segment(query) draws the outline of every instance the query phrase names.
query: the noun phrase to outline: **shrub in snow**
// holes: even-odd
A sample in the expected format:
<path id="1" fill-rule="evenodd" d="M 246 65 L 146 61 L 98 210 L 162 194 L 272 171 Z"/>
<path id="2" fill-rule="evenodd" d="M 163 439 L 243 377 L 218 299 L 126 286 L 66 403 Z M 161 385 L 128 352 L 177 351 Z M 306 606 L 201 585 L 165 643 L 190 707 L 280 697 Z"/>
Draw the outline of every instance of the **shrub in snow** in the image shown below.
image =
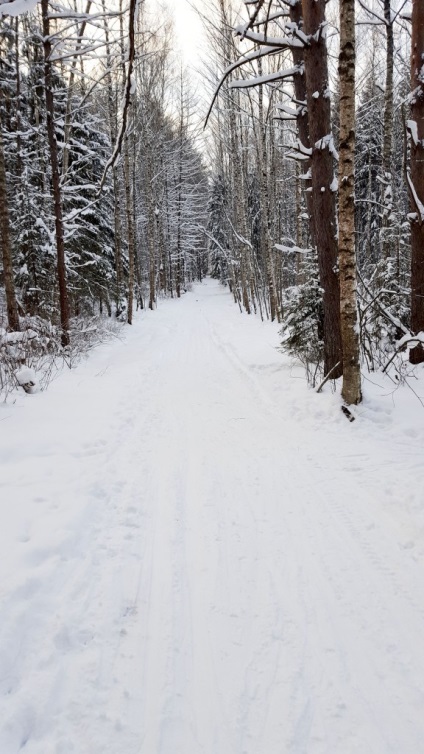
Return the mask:
<path id="1" fill-rule="evenodd" d="M 323 316 L 322 293 L 319 282 L 316 258 L 311 252 L 304 256 L 298 275 L 299 283 L 286 289 L 283 293 L 284 326 L 281 331 L 282 338 L 281 350 L 300 360 L 304 364 L 309 382 L 315 387 L 317 375 L 321 373 L 323 360 Z"/>
<path id="2" fill-rule="evenodd" d="M 27 367 L 23 367 L 15 372 L 15 376 L 19 385 L 28 393 L 32 393 L 37 383 L 35 370 Z"/>
<path id="3" fill-rule="evenodd" d="M 71 345 L 65 349 L 62 348 L 59 329 L 48 321 L 38 316 L 21 318 L 22 332 L 7 332 L 5 328 L 0 328 L 0 397 L 5 399 L 19 387 L 32 394 L 37 389 L 45 389 L 58 372 L 65 366 L 73 368 L 83 356 L 99 343 L 107 341 L 111 336 L 118 335 L 121 325 L 115 320 L 99 316 L 90 318 L 80 318 L 72 320 L 70 333 L 71 337 Z"/>
<path id="4" fill-rule="evenodd" d="M 410 317 L 410 310 L 409 306 L 410 292 L 409 281 L 403 281 L 391 259 L 380 261 L 374 268 L 369 276 L 361 276 L 358 289 L 359 295 L 359 316 L 361 331 L 361 347 L 368 368 L 372 371 L 381 367 L 387 362 L 388 356 L 396 350 L 398 340 L 409 333 Z"/>

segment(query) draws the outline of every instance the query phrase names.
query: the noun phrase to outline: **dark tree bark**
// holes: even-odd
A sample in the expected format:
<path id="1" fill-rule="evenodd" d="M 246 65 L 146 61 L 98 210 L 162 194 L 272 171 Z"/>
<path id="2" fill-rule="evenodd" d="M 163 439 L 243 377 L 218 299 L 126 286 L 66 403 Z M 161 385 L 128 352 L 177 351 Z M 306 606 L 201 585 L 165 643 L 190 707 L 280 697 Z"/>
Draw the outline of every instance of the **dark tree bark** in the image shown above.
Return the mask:
<path id="1" fill-rule="evenodd" d="M 312 150 L 312 202 L 315 238 L 317 249 L 321 285 L 323 289 L 324 329 L 324 368 L 326 373 L 332 370 L 335 379 L 342 374 L 342 350 L 340 312 L 340 292 L 337 268 L 338 256 L 338 247 L 336 229 L 336 202 L 335 198 L 331 127 L 331 112 L 329 92 L 327 53 L 325 37 L 326 22 L 325 17 L 325 0 L 302 0 L 302 8 L 305 32 L 308 36 L 309 42 L 304 51 L 307 102 L 309 118 L 309 128 Z"/>
<path id="2" fill-rule="evenodd" d="M 60 314 L 62 334 L 61 338 L 63 347 L 69 345 L 69 306 L 66 275 L 65 253 L 62 197 L 61 193 L 57 142 L 54 121 L 54 105 L 52 77 L 52 67 L 50 59 L 52 48 L 50 35 L 49 0 L 41 0 L 43 29 L 44 65 L 45 91 L 47 128 L 52 176 L 56 237 L 57 269 L 60 303 Z"/>
<path id="3" fill-rule="evenodd" d="M 116 316 L 121 315 L 124 297 L 124 279 L 122 257 L 122 238 L 121 215 L 118 172 L 117 165 L 112 168 L 114 200 L 114 230 L 115 252 L 116 288 L 115 294 L 116 306 Z M 106 14 L 106 0 L 102 0 L 103 22 L 105 36 L 106 58 L 106 65 L 108 72 L 106 79 L 107 83 L 107 95 L 108 105 L 109 127 L 112 145 L 116 143 L 117 133 L 117 109 L 113 90 L 112 67 L 112 58 L 111 54 L 109 26 Z"/>
<path id="4" fill-rule="evenodd" d="M 412 259 L 411 268 L 411 329 L 414 335 L 424 331 L 424 3 L 420 0 L 413 0 L 412 9 L 412 43 L 411 66 L 411 119 L 408 124 L 411 135 L 411 146 L 410 173 L 408 177 L 411 206 L 411 211 L 414 215 L 411 228 Z M 410 351 L 410 362 L 416 364 L 424 362 L 424 347 L 419 344 Z"/>
<path id="5" fill-rule="evenodd" d="M 264 111 L 263 85 L 259 85 L 258 90 L 258 156 L 260 179 L 259 183 L 260 191 L 260 200 L 261 210 L 260 214 L 261 236 L 261 244 L 265 260 L 270 302 L 270 313 L 271 321 L 275 320 L 280 321 L 280 314 L 276 292 L 275 273 L 272 255 L 272 241 L 270 229 L 269 173 L 267 154 L 267 148 L 266 127 Z M 262 77 L 262 60 L 258 59 L 258 75 Z"/>
<path id="6" fill-rule="evenodd" d="M 20 327 L 17 303 L 15 292 L 14 278 L 12 260 L 12 253 L 10 239 L 10 223 L 8 207 L 6 176 L 2 133 L 0 125 L 0 234 L 2 250 L 3 266 L 3 273 L 6 296 L 6 300 L 8 323 L 10 330 L 15 331 L 19 331 Z"/>
<path id="7" fill-rule="evenodd" d="M 391 5 L 391 0 L 384 0 L 384 13 L 386 24 L 386 73 L 384 119 L 383 154 L 382 167 L 383 173 L 382 194 L 382 202 L 384 206 L 382 219 L 381 240 L 382 259 L 387 259 L 390 255 L 390 216 L 392 208 L 392 152 L 394 93 L 393 87 L 394 67 L 394 32 Z"/>
<path id="8" fill-rule="evenodd" d="M 133 317 L 134 284 L 135 280 L 135 237 L 134 214 L 134 197 L 131 188 L 131 171 L 129 151 L 128 137 L 125 137 L 124 148 L 124 181 L 125 187 L 126 209 L 128 247 L 129 272 L 128 273 L 128 304 L 127 321 L 129 325 L 132 325 Z"/>
<path id="9" fill-rule="evenodd" d="M 340 107 L 339 209 L 339 249 L 341 325 L 343 354 L 343 379 L 342 396 L 347 404 L 358 404 L 361 400 L 360 351 L 356 291 L 355 215 L 355 38 L 355 0 L 340 0 L 340 44 L 339 67 Z"/>

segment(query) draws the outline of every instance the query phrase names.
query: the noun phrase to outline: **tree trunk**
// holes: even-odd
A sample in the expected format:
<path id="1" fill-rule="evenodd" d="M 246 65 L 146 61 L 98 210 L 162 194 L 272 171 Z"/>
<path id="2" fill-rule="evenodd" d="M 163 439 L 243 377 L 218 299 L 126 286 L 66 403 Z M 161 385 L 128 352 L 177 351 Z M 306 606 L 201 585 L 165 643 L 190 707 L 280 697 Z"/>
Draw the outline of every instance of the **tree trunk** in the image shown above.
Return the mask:
<path id="1" fill-rule="evenodd" d="M 340 0 L 340 44 L 339 67 L 340 107 L 339 209 L 339 255 L 341 324 L 343 355 L 343 379 L 342 396 L 347 404 L 358 404 L 361 400 L 360 349 L 359 342 L 356 290 L 355 218 L 355 40 L 355 0 Z"/>
<path id="2" fill-rule="evenodd" d="M 128 274 L 128 302 L 127 321 L 130 326 L 132 324 L 133 314 L 134 285 L 135 275 L 135 238 L 133 205 L 134 197 L 131 188 L 131 178 L 129 152 L 128 137 L 125 137 L 124 148 L 124 177 L 125 189 L 126 209 L 128 248 L 129 269 Z"/>
<path id="3" fill-rule="evenodd" d="M 308 111 L 306 105 L 307 96 L 305 75 L 304 70 L 304 49 L 294 47 L 291 51 L 294 65 L 298 68 L 298 72 L 294 74 L 293 79 L 294 92 L 297 110 L 296 122 L 299 140 L 304 147 L 310 149 L 309 122 Z M 290 22 L 297 24 L 295 25 L 302 30 L 303 24 L 301 0 L 289 6 Z M 305 197 L 306 207 L 309 218 L 309 229 L 312 242 L 314 244 L 315 235 L 313 217 L 313 199 L 311 191 L 305 191 Z M 311 164 L 309 160 L 303 160 L 302 165 L 303 175 L 307 175 L 311 168 Z M 306 181 L 302 179 L 306 188 L 310 187 L 310 181 Z M 305 107 L 301 108 L 299 104 L 305 102 Z"/>
<path id="4" fill-rule="evenodd" d="M 384 120 L 383 153 L 382 168 L 383 172 L 382 195 L 382 203 L 384 206 L 382 218 L 381 239 L 381 250 L 383 259 L 389 258 L 390 254 L 390 218 L 392 210 L 393 195 L 392 188 L 392 151 L 393 123 L 393 96 L 394 54 L 394 32 L 391 11 L 391 0 L 384 0 L 384 13 L 386 24 L 386 74 Z"/>
<path id="5" fill-rule="evenodd" d="M 120 315 L 122 311 L 124 298 L 124 289 L 122 255 L 122 238 L 121 215 L 121 207 L 119 187 L 118 167 L 116 165 L 112 167 L 114 202 L 114 231 L 115 253 L 116 289 L 116 316 Z M 109 26 L 107 21 L 106 12 L 106 1 L 102 0 L 103 21 L 104 27 L 106 47 L 107 89 L 109 129 L 112 147 L 116 143 L 117 131 L 117 109 L 113 91 L 112 72 L 112 59 L 111 55 Z"/>
<path id="6" fill-rule="evenodd" d="M 19 331 L 20 327 L 17 303 L 15 292 L 14 278 L 12 260 L 12 253 L 10 239 L 10 225 L 8 205 L 6 176 L 2 132 L 0 125 L 0 223 L 4 282 L 6 295 L 7 315 L 9 328 L 13 331 Z"/>
<path id="7" fill-rule="evenodd" d="M 182 88 L 180 104 L 181 108 L 179 134 L 179 149 L 178 153 L 179 157 L 179 164 L 177 178 L 178 183 L 177 188 L 177 235 L 176 258 L 176 291 L 178 299 L 181 295 L 182 277 L 182 260 L 181 237 L 182 207 L 182 196 L 183 148 L 183 103 Z"/>
<path id="8" fill-rule="evenodd" d="M 411 88 L 413 95 L 411 101 L 411 119 L 409 123 L 409 129 L 411 133 L 411 149 L 409 182 L 411 206 L 411 212 L 415 214 L 412 221 L 411 234 L 412 255 L 411 266 L 411 329 L 414 335 L 424 331 L 424 67 L 424 3 L 420 0 L 413 0 L 412 9 L 412 43 L 411 66 Z M 410 350 L 410 362 L 416 364 L 424 362 L 424 347 L 420 344 Z"/>
<path id="9" fill-rule="evenodd" d="M 258 151 L 258 156 L 260 179 L 259 183 L 260 189 L 261 246 L 265 260 L 268 286 L 269 291 L 270 311 L 271 321 L 277 320 L 279 322 L 280 318 L 277 301 L 275 274 L 272 255 L 272 242 L 270 230 L 269 175 L 266 132 L 266 126 L 264 114 L 263 91 L 263 85 L 258 86 L 258 134 L 259 138 Z M 262 77 L 262 61 L 259 57 L 258 64 L 258 76 Z"/>
<path id="10" fill-rule="evenodd" d="M 49 7 L 49 0 L 41 0 L 43 27 L 44 72 L 47 128 L 50 156 L 54 205 L 56 240 L 57 268 L 60 303 L 60 316 L 62 332 L 61 340 L 64 347 L 69 345 L 69 307 L 66 274 L 62 198 L 61 193 L 57 144 L 54 120 L 54 104 L 52 84 L 52 68 L 50 60 L 52 49 L 50 34 Z"/>
<path id="11" fill-rule="evenodd" d="M 311 164 L 312 168 L 312 202 L 315 238 L 317 248 L 321 287 L 323 291 L 324 329 L 324 369 L 327 374 L 331 369 L 335 379 L 342 374 L 342 350 L 340 312 L 340 298 L 339 279 L 337 270 L 338 248 L 336 229 L 336 207 L 334 186 L 333 155 L 333 145 L 331 127 L 331 114 L 328 75 L 327 51 L 325 39 L 325 0 L 302 0 L 304 31 L 309 37 L 309 43 L 305 48 L 305 71 L 310 135 L 312 150 Z"/>

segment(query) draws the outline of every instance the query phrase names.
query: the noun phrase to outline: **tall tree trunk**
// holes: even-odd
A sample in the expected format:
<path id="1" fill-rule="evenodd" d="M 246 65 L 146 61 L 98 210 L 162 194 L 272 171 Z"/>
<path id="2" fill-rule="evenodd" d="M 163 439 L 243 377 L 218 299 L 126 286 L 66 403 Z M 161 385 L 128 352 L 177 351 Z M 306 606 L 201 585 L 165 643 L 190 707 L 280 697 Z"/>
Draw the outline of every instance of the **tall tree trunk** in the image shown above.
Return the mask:
<path id="1" fill-rule="evenodd" d="M 17 148 L 17 168 L 19 177 L 21 180 L 22 172 L 22 148 L 21 125 L 21 84 L 20 61 L 20 50 L 19 27 L 19 17 L 16 17 L 15 26 L 15 55 L 16 77 L 16 103 L 15 107 L 17 136 L 16 140 Z"/>
<path id="2" fill-rule="evenodd" d="M 266 130 L 266 124 L 264 114 L 263 91 L 263 85 L 258 86 L 258 135 L 259 139 L 258 150 L 258 156 L 260 179 L 259 185 L 260 189 L 261 246 L 265 260 L 270 304 L 270 309 L 271 321 L 277 320 L 279 322 L 280 318 L 277 301 L 276 288 L 275 273 L 272 254 L 272 244 L 270 230 L 269 177 L 267 147 Z M 258 64 L 258 76 L 262 77 L 262 61 L 259 57 Z"/>
<path id="3" fill-rule="evenodd" d="M 134 67 L 137 12 L 138 5 L 137 0 L 130 0 L 129 12 L 128 35 L 129 43 L 127 55 L 128 69 L 126 71 L 126 58 L 124 42 L 123 2 L 120 0 L 119 5 L 120 17 L 119 21 L 121 38 L 120 40 L 121 64 L 123 78 L 124 100 L 121 129 L 117 137 L 118 143 L 121 142 L 123 150 L 123 167 L 125 194 L 125 205 L 127 225 L 129 267 L 128 272 L 128 303 L 127 320 L 128 324 L 132 325 L 135 272 L 135 236 L 133 203 L 135 199 L 132 191 L 129 152 L 129 143 L 127 133 L 128 116 L 131 106 L 132 75 Z"/>
<path id="4" fill-rule="evenodd" d="M 177 297 L 180 298 L 181 294 L 181 287 L 183 282 L 182 277 L 182 259 L 181 236 L 182 226 L 181 228 L 182 218 L 182 192 L 183 170 L 183 143 L 184 127 L 183 116 L 184 112 L 183 91 L 183 82 L 181 77 L 180 84 L 180 106 L 181 110 L 180 114 L 179 135 L 178 166 L 177 183 L 177 234 L 176 257 L 176 289 Z"/>
<path id="5" fill-rule="evenodd" d="M 242 302 L 246 312 L 250 314 L 250 302 L 245 267 L 245 244 L 241 238 L 247 239 L 247 227 L 246 218 L 243 206 L 244 201 L 243 176 L 240 143 L 240 132 L 238 120 L 236 113 L 239 109 L 239 93 L 226 90 L 227 101 L 226 106 L 228 117 L 228 129 L 230 161 L 229 168 L 229 180 L 231 188 L 230 200 L 232 233 L 233 237 L 232 246 L 235 264 L 232 270 L 234 283 L 233 288 L 233 294 L 236 302 Z M 231 6 L 223 0 L 219 0 L 220 16 L 220 24 L 222 31 L 222 52 L 227 65 L 230 61 L 234 53 L 234 44 L 230 30 L 232 26 L 229 11 Z M 228 83 L 233 78 L 229 76 Z"/>
<path id="6" fill-rule="evenodd" d="M 336 226 L 336 205 L 333 184 L 334 178 L 331 121 L 331 109 L 329 93 L 327 50 L 325 38 L 326 21 L 325 16 L 325 0 L 302 0 L 304 30 L 310 40 L 304 51 L 309 128 L 312 150 L 311 164 L 312 168 L 312 206 L 321 285 L 323 292 L 324 326 L 324 369 L 327 374 L 331 369 L 335 378 L 342 374 L 342 350 L 340 312 L 340 298 L 339 279 L 337 271 L 338 249 Z"/>
<path id="7" fill-rule="evenodd" d="M 392 210 L 393 197 L 392 186 L 392 151 L 393 123 L 393 101 L 394 97 L 393 90 L 394 60 L 394 32 L 391 7 L 391 0 L 384 0 L 384 13 L 386 24 L 386 74 L 384 118 L 383 152 L 382 167 L 383 173 L 382 194 L 382 203 L 384 206 L 382 218 L 381 239 L 381 251 L 383 259 L 387 259 L 390 255 L 390 218 Z"/>
<path id="8" fill-rule="evenodd" d="M 146 174 L 147 179 L 146 183 L 147 203 L 147 233 L 149 276 L 149 309 L 153 310 L 155 306 L 157 294 L 156 289 L 156 245 L 155 241 L 156 231 L 156 221 L 153 188 L 154 176 L 154 145 L 152 137 L 150 133 L 149 138 L 148 147 L 145 143 L 145 151 L 150 153 L 146 156 Z M 177 249 L 177 294 L 179 298 L 181 294 L 182 274 L 180 246 L 180 221 L 178 218 Z"/>
<path id="9" fill-rule="evenodd" d="M 56 238 L 57 268 L 60 303 L 60 314 L 62 334 L 61 339 L 63 347 L 69 345 L 69 307 L 66 274 L 63 217 L 63 208 L 61 192 L 58 158 L 58 152 L 54 121 L 54 104 L 52 84 L 52 68 L 50 60 L 52 49 L 50 34 L 49 5 L 49 0 L 41 0 L 43 28 L 44 70 L 47 129 L 50 155 L 54 206 Z"/>
<path id="10" fill-rule="evenodd" d="M 414 335 L 424 331 L 424 3 L 420 0 L 413 0 L 412 7 L 412 43 L 411 66 L 411 90 L 413 94 L 411 100 L 411 119 L 408 124 L 411 135 L 410 173 L 408 177 L 412 213 L 414 213 L 411 230 L 412 257 L 411 272 L 411 328 Z M 424 347 L 420 344 L 410 350 L 410 362 L 416 364 L 424 362 Z"/>
<path id="11" fill-rule="evenodd" d="M 116 291 L 115 299 L 116 301 L 116 316 L 120 315 L 122 311 L 124 299 L 124 291 L 122 255 L 122 237 L 121 214 L 121 205 L 119 187 L 118 168 L 115 164 L 112 169 L 114 201 L 114 231 L 115 253 Z M 112 146 L 116 143 L 117 131 L 117 109 L 113 90 L 112 73 L 112 61 L 110 45 L 110 38 L 109 27 L 106 15 L 106 1 L 102 0 L 103 21 L 104 27 L 106 47 L 107 89 L 109 129 Z"/>
<path id="12" fill-rule="evenodd" d="M 128 302 L 127 321 L 130 326 L 132 324 L 133 314 L 134 287 L 135 273 L 135 241 L 134 218 L 133 205 L 134 197 L 131 188 L 131 172 L 130 165 L 128 137 L 125 137 L 124 146 L 124 181 L 125 187 L 126 209 L 128 244 L 129 269 L 128 274 Z"/>
<path id="13" fill-rule="evenodd" d="M 8 205 L 5 164 L 2 132 L 0 123 L 0 223 L 4 281 L 6 297 L 8 324 L 10 330 L 19 332 L 20 328 L 18 310 L 16 298 L 12 260 L 12 252 L 10 240 L 10 223 Z"/>
<path id="14" fill-rule="evenodd" d="M 293 78 L 294 92 L 297 110 L 296 121 L 298 136 L 301 143 L 306 149 L 310 149 L 309 123 L 308 110 L 306 106 L 307 94 L 304 67 L 304 49 L 293 47 L 291 51 L 294 65 L 298 69 Z M 299 29 L 303 30 L 302 6 L 301 0 L 297 0 L 296 4 L 291 4 L 289 9 L 290 21 L 295 24 Z M 305 198 L 306 207 L 309 218 L 309 229 L 311 238 L 313 243 L 315 238 L 313 208 L 313 199 L 311 191 L 305 191 Z M 302 161 L 303 174 L 307 175 L 311 169 L 311 164 L 310 160 Z M 310 187 L 310 181 L 306 181 L 302 179 L 306 187 Z M 305 103 L 305 107 L 301 107 L 299 103 Z"/>
<path id="15" fill-rule="evenodd" d="M 343 353 L 343 379 L 342 396 L 347 404 L 358 404 L 361 400 L 360 348 L 359 341 L 356 290 L 355 216 L 355 57 L 355 0 L 340 0 L 340 44 L 339 67 L 340 106 L 339 210 L 339 257 L 341 326 Z"/>

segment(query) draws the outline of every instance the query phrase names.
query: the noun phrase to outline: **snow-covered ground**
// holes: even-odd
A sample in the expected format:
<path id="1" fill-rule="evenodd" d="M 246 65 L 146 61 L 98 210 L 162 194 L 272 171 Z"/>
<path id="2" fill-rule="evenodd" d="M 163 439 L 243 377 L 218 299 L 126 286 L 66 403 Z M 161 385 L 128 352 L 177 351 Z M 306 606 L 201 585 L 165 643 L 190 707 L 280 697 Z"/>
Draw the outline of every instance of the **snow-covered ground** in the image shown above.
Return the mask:
<path id="1" fill-rule="evenodd" d="M 277 351 L 278 327 L 239 313 L 227 292 L 209 280 L 178 301 L 164 301 L 156 312 L 142 314 L 124 338 L 101 347 L 77 370 L 61 374 L 45 393 L 25 395 L 0 408 L 0 561 L 0 754 L 54 754 L 398 754 L 419 754 L 424 751 L 424 409 L 410 389 L 400 389 L 391 396 L 379 377 L 365 384 L 366 398 L 353 425 L 340 412 L 339 398 L 328 391 L 319 396 L 306 388 L 302 375 Z"/>

